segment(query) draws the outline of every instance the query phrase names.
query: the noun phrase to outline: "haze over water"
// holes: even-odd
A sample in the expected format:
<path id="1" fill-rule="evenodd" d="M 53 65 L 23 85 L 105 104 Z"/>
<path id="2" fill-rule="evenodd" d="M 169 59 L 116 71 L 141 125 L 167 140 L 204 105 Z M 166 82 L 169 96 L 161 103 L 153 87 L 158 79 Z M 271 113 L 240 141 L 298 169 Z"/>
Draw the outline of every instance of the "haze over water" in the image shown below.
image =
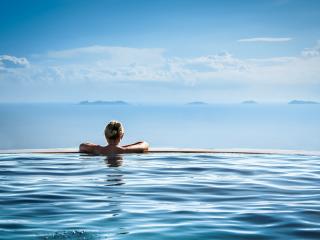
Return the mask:
<path id="1" fill-rule="evenodd" d="M 103 132 L 106 123 L 113 119 L 122 120 L 126 131 L 123 141 L 124 144 L 139 140 L 146 140 L 154 147 L 179 147 L 202 148 L 247 148 L 280 149 L 320 150 L 320 105 L 255 104 L 240 104 L 180 105 L 126 105 L 120 106 L 98 105 L 83 105 L 67 103 L 51 104 L 39 103 L 41 104 L 0 104 L 0 149 L 47 148 L 54 148 L 77 147 L 82 142 L 88 141 L 100 144 L 105 144 Z"/>

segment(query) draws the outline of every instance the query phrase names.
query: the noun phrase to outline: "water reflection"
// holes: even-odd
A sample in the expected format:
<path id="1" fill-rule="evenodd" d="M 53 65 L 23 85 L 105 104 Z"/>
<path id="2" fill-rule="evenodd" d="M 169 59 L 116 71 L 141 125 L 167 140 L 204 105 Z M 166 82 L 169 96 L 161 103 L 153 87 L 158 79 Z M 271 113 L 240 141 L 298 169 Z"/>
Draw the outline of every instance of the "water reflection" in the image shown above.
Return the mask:
<path id="1" fill-rule="evenodd" d="M 114 169 L 114 171 L 108 171 L 108 175 L 107 173 L 106 178 L 107 176 L 106 181 L 108 182 L 107 186 L 117 186 L 122 185 L 124 184 L 123 177 L 123 173 L 122 175 L 121 170 L 120 168 L 118 169 Z M 122 166 L 123 161 L 123 157 L 120 155 L 109 155 L 104 159 L 106 166 L 107 164 L 108 168 L 117 168 L 121 166 Z"/>
<path id="2" fill-rule="evenodd" d="M 106 163 L 108 167 L 118 167 L 122 166 L 123 161 L 123 157 L 120 155 L 108 155 L 105 160 L 105 164 Z"/>
<path id="3" fill-rule="evenodd" d="M 113 233 L 111 235 L 112 236 L 128 234 L 129 232 L 127 229 L 125 221 L 123 217 L 126 213 L 123 209 L 122 204 L 124 200 L 123 198 L 125 193 L 124 192 L 124 188 L 120 187 L 120 186 L 125 184 L 124 177 L 121 167 L 123 162 L 123 157 L 120 155 L 109 155 L 105 157 L 104 161 L 108 169 L 108 174 L 106 174 L 106 180 L 107 184 L 106 185 L 108 188 L 106 194 L 108 197 L 109 206 L 106 210 L 114 212 L 113 213 L 111 218 L 108 216 L 105 223 L 110 227 L 112 224 L 116 223 L 117 228 L 113 229 Z M 109 232 L 105 237 L 111 237 Z"/>

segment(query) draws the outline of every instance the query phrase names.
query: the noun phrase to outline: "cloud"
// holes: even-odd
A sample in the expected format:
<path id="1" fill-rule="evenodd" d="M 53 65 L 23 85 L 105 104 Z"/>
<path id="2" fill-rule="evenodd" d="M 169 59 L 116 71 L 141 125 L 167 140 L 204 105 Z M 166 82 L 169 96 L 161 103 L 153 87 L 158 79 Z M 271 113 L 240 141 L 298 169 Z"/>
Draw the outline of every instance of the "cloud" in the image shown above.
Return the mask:
<path id="1" fill-rule="evenodd" d="M 51 82 L 72 83 L 76 84 L 80 82 L 126 82 L 142 81 L 181 82 L 181 84 L 189 84 L 193 85 L 203 82 L 213 83 L 219 81 L 237 81 L 241 83 L 283 82 L 298 81 L 314 81 L 314 75 L 319 73 L 319 53 L 320 45 L 318 41 L 316 46 L 312 48 L 308 48 L 301 52 L 301 56 L 291 57 L 264 58 L 256 59 L 240 59 L 227 52 L 217 54 L 200 56 L 191 58 L 171 57 L 165 57 L 165 49 L 151 48 L 135 48 L 100 46 L 91 46 L 83 48 L 69 49 L 61 51 L 52 51 L 47 53 L 33 58 L 30 64 L 26 58 L 18 58 L 11 56 L 1 56 L 1 62 L 9 61 L 19 66 L 28 66 L 28 68 L 20 69 L 6 74 L 6 79 L 12 79 L 39 82 Z"/>
<path id="2" fill-rule="evenodd" d="M 168 88 L 190 88 L 195 87 L 215 91 L 225 88 L 251 88 L 260 89 L 259 91 L 255 90 L 254 94 L 267 94 L 263 89 L 267 87 L 271 89 L 269 93 L 272 98 L 272 91 L 283 88 L 286 93 L 291 88 L 299 89 L 304 88 L 312 88 L 309 86 L 320 86 L 319 78 L 320 74 L 320 42 L 316 46 L 304 49 L 300 55 L 291 57 L 259 58 L 252 59 L 239 58 L 227 52 L 195 57 L 167 57 L 164 49 L 156 48 L 136 48 L 101 46 L 94 46 L 50 52 L 28 58 L 19 58 L 11 56 L 0 56 L 0 66 L 4 68 L 3 62 L 11 62 L 16 65 L 26 67 L 13 68 L 9 71 L 3 71 L 0 75 L 1 84 L 12 82 L 12 85 L 37 86 L 44 86 L 45 91 L 60 87 L 60 89 L 70 88 L 74 90 L 84 86 L 91 86 L 88 91 L 98 85 L 100 89 L 106 89 L 123 84 L 127 86 L 142 86 L 146 84 L 155 88 L 160 84 Z"/>
<path id="3" fill-rule="evenodd" d="M 136 81 L 140 80 L 147 81 L 164 80 L 169 78 L 163 75 L 167 74 L 166 67 L 167 60 L 164 56 L 165 50 L 160 48 L 130 48 L 126 47 L 98 46 L 96 45 L 87 47 L 57 51 L 51 51 L 46 54 L 35 56 L 36 63 L 40 68 L 48 70 L 57 75 L 65 81 L 72 81 L 72 79 L 77 79 L 77 81 L 85 81 L 89 80 L 94 81 Z"/>
<path id="4" fill-rule="evenodd" d="M 283 42 L 287 42 L 292 40 L 292 38 L 288 37 L 258 37 L 256 38 L 249 38 L 239 39 L 238 42 L 259 42 L 270 43 Z"/>
<path id="5" fill-rule="evenodd" d="M 28 67 L 29 65 L 29 61 L 25 58 L 19 58 L 14 56 L 6 55 L 0 55 L 0 70 L 8 70 L 14 68 Z"/>
<path id="6" fill-rule="evenodd" d="M 302 56 L 307 57 L 319 57 L 320 55 L 320 39 L 315 46 L 311 48 L 307 48 L 302 51 Z"/>
<path id="7" fill-rule="evenodd" d="M 59 51 L 51 51 L 47 53 L 44 57 L 46 59 L 50 59 L 51 62 L 60 62 L 64 61 L 66 63 L 79 63 L 89 65 L 93 63 L 100 65 L 106 64 L 114 66 L 125 66 L 134 64 L 136 65 L 141 64 L 146 65 L 150 65 L 162 63 L 165 60 L 163 56 L 165 50 L 160 48 L 134 48 L 124 47 L 102 46 L 96 45 L 87 47 L 71 49 Z"/>

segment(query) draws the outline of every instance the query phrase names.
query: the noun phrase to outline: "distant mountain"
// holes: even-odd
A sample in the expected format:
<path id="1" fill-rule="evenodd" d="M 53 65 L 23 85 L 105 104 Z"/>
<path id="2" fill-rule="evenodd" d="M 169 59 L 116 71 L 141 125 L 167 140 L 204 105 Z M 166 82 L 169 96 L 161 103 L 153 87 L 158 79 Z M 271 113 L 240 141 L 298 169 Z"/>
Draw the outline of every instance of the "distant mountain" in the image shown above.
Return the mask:
<path id="1" fill-rule="evenodd" d="M 193 101 L 195 102 L 190 102 L 186 104 L 188 105 L 206 105 L 209 103 L 198 101 Z"/>
<path id="2" fill-rule="evenodd" d="M 124 101 L 104 101 L 98 100 L 100 101 L 82 101 L 78 104 L 83 105 L 128 105 L 130 104 Z"/>
<path id="3" fill-rule="evenodd" d="M 245 100 L 247 101 L 243 101 L 242 104 L 258 104 L 256 101 L 252 100 Z"/>
<path id="4" fill-rule="evenodd" d="M 319 102 L 312 101 L 298 100 L 293 100 L 287 103 L 290 104 L 319 104 Z"/>

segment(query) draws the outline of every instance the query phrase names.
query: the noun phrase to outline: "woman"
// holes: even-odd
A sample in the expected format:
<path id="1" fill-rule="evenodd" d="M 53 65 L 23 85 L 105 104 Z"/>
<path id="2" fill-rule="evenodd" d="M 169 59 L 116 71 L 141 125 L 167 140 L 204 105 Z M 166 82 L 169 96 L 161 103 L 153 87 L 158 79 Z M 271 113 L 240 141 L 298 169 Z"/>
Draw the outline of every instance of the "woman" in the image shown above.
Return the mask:
<path id="1" fill-rule="evenodd" d="M 119 146 L 119 144 L 124 135 L 124 129 L 121 123 L 113 120 L 113 121 L 109 122 L 104 131 L 106 140 L 107 140 L 108 144 L 107 146 L 102 146 L 90 143 L 84 143 L 80 144 L 79 149 L 80 153 L 87 153 L 101 155 L 115 154 L 130 153 L 142 153 L 148 151 L 149 145 L 149 144 L 143 141 L 128 145 L 123 146 Z"/>

